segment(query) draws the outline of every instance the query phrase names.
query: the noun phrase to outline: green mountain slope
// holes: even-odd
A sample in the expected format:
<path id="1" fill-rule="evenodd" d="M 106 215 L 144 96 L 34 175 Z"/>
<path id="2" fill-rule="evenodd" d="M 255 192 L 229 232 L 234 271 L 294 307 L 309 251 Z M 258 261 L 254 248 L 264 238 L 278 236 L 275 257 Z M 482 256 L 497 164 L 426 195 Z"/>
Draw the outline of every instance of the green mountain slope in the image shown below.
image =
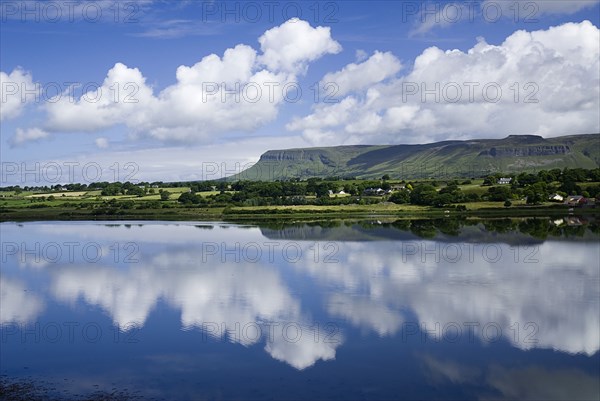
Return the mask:
<path id="1" fill-rule="evenodd" d="M 254 166 L 228 179 L 231 180 L 282 180 L 294 178 L 323 177 L 333 176 L 365 178 L 378 178 L 387 173 L 393 178 L 412 179 L 418 178 L 475 177 L 498 172 L 516 172 L 568 167 L 593 168 L 600 166 L 600 134 L 589 134 L 558 137 L 546 139 L 536 135 L 512 135 L 502 139 L 480 139 L 460 141 L 446 141 L 427 144 L 411 145 L 367 145 L 271 150 L 265 152 Z"/>

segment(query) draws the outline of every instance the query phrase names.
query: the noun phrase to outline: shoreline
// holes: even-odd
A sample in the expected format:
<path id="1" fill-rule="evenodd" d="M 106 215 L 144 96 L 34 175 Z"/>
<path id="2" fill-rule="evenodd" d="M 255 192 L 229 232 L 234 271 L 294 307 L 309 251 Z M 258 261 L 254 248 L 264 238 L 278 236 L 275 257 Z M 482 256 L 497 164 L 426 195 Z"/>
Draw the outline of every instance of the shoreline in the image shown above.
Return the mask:
<path id="1" fill-rule="evenodd" d="M 600 208 L 576 208 L 571 211 L 563 206 L 520 206 L 508 208 L 486 207 L 476 209 L 458 210 L 451 208 L 412 207 L 408 208 L 374 205 L 366 207 L 346 208 L 338 206 L 303 207 L 289 206 L 241 207 L 217 208 L 188 208 L 121 210 L 108 210 L 104 211 L 62 207 L 5 209 L 0 212 L 0 222 L 110 220 L 133 221 L 141 220 L 188 221 L 237 221 L 260 220 L 293 220 L 318 219 L 322 220 L 352 218 L 394 218 L 399 219 L 410 218 L 471 217 L 505 218 L 510 217 L 558 217 L 600 214 Z"/>

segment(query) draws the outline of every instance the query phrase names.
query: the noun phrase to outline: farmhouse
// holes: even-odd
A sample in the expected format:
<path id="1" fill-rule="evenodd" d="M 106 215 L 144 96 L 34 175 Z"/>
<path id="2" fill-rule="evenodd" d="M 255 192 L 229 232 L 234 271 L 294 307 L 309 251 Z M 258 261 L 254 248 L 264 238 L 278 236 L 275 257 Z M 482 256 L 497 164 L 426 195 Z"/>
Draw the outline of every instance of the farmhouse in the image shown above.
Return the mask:
<path id="1" fill-rule="evenodd" d="M 386 192 L 381 188 L 368 188 L 364 190 L 363 194 L 367 196 L 381 196 L 385 194 Z"/>
<path id="2" fill-rule="evenodd" d="M 580 195 L 574 195 L 572 196 L 568 196 L 565 201 L 565 205 L 566 204 L 570 206 L 582 206 L 588 203 L 588 199 Z"/>
<path id="3" fill-rule="evenodd" d="M 564 197 L 559 194 L 555 193 L 551 195 L 550 195 L 548 199 L 548 200 L 558 202 L 562 202 L 564 201 Z"/>

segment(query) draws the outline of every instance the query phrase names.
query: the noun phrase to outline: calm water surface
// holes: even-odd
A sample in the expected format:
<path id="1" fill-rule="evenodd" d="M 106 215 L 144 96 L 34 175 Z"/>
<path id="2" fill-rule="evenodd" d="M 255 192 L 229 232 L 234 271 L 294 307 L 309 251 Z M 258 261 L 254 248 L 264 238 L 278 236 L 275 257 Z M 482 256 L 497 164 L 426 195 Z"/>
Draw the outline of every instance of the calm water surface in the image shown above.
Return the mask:
<path id="1" fill-rule="evenodd" d="M 0 373 L 5 384 L 23 381 L 34 383 L 47 397 L 74 399 L 101 391 L 157 399 L 596 399 L 600 398 L 600 253 L 597 223 L 571 219 L 534 219 L 518 221 L 501 220 L 472 223 L 439 220 L 312 224 L 265 226 L 209 223 L 131 222 L 2 223 L 1 311 Z"/>

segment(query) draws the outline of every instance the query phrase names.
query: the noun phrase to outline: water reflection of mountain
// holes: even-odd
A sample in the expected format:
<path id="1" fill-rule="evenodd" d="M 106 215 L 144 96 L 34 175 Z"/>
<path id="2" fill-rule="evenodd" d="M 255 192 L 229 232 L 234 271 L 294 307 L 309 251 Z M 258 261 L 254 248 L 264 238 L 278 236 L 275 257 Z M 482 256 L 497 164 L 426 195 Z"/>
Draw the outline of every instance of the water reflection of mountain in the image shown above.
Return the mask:
<path id="1" fill-rule="evenodd" d="M 423 239 L 433 239 L 443 242 L 496 243 L 504 243 L 512 245 L 538 244 L 547 239 L 555 239 L 585 241 L 598 241 L 600 237 L 600 227 L 597 220 L 578 217 L 561 218 L 493 219 L 484 220 L 443 218 L 439 219 L 424 219 L 385 221 L 374 220 L 366 221 L 336 221 L 312 223 L 295 223 L 259 224 L 262 234 L 270 239 L 292 240 L 351 241 L 373 241 L 382 240 L 409 241 Z"/>
<path id="2" fill-rule="evenodd" d="M 533 400 L 592 400 L 597 399 L 600 392 L 598 378 L 579 369 L 558 369 L 539 365 L 517 366 L 503 366 L 499 364 L 494 364 L 485 367 L 465 365 L 464 361 L 454 360 L 442 360 L 431 355 L 418 355 L 424 369 L 429 373 L 430 384 L 437 386 L 441 386 L 449 384 L 460 384 L 469 389 L 476 389 L 473 393 L 473 398 L 504 400 L 524 399 Z M 480 384 L 485 383 L 485 387 Z"/>

